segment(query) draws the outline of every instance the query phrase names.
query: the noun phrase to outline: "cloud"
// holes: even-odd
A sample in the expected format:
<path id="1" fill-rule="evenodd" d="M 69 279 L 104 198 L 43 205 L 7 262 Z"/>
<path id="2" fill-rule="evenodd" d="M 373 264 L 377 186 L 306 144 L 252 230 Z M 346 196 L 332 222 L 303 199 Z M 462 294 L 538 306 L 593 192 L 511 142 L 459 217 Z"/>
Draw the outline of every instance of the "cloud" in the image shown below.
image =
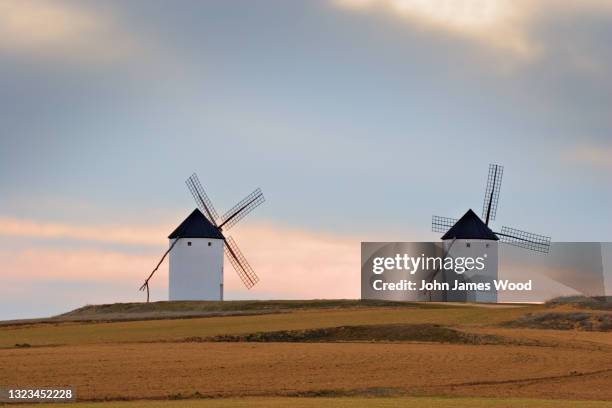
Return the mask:
<path id="1" fill-rule="evenodd" d="M 12 250 L 0 249 L 0 275 L 2 279 L 0 290 L 0 319 L 9 319 L 46 316 L 57 314 L 88 304 L 143 301 L 146 297 L 138 288 L 156 260 L 150 256 L 99 250 L 70 250 L 46 248 L 27 248 L 20 250 Z M 152 298 L 162 300 L 166 294 L 167 281 L 157 280 L 152 289 Z"/>
<path id="2" fill-rule="evenodd" d="M 0 221 L 0 234 L 16 248 L 0 249 L 0 275 L 3 279 L 0 297 L 16 311 L 34 298 L 48 298 L 45 304 L 54 311 L 66 310 L 86 302 L 109 303 L 124 301 L 143 301 L 144 295 L 136 290 L 155 265 L 167 246 L 168 225 L 144 227 L 139 225 L 112 226 L 74 225 L 39 222 L 2 217 Z M 242 251 L 260 278 L 260 282 L 250 291 L 244 287 L 229 263 L 225 263 L 225 286 L 228 299 L 245 298 L 359 298 L 360 239 L 354 237 L 322 233 L 264 223 L 243 225 L 231 231 Z M 74 249 L 58 248 L 49 245 L 30 246 L 27 241 L 32 238 L 47 242 L 59 239 L 85 240 L 89 242 L 112 243 L 127 245 L 123 249 L 93 248 L 82 249 L 76 245 Z M 166 259 L 151 283 L 152 300 L 167 300 L 168 264 Z M 145 253 L 132 250 L 131 244 L 145 244 L 152 248 Z M 37 315 L 44 315 L 48 312 L 42 309 Z M 46 289 L 53 286 L 53 295 Z"/>
<path id="3" fill-rule="evenodd" d="M 443 31 L 498 48 L 506 49 L 518 54 L 525 55 L 533 52 L 533 45 L 527 40 L 524 25 L 528 12 L 525 8 L 518 7 L 519 3 L 505 0 L 456 0 L 452 1 L 444 0 L 337 0 L 337 4 L 352 10 L 367 11 L 377 9 L 386 11 L 412 24 L 422 28 Z"/>
<path id="4" fill-rule="evenodd" d="M 568 163 L 584 165 L 598 169 L 603 169 L 612 170 L 612 163 L 610 159 L 612 156 L 612 148 L 606 148 L 604 147 L 600 148 L 592 146 L 583 146 L 565 152 L 563 155 L 563 159 Z"/>
<path id="5" fill-rule="evenodd" d="M 8 51 L 14 53 L 48 57 L 69 58 L 96 62 L 113 60 L 130 55 L 138 51 L 139 47 L 133 36 L 129 35 L 118 27 L 117 23 L 109 13 L 91 10 L 75 3 L 66 4 L 59 1 L 35 0 L 0 0 L 0 51 Z"/>
<path id="6" fill-rule="evenodd" d="M 112 226 L 76 225 L 46 222 L 8 217 L 0 217 L 0 236 L 42 239 L 64 239 L 79 240 L 91 242 L 111 243 L 137 245 L 159 245 L 170 232 L 167 226 L 154 226 L 134 225 Z"/>
<path id="7" fill-rule="evenodd" d="M 99 250 L 73 250 L 45 248 L 31 248 L 22 250 L 0 251 L 0 268 L 3 279 L 24 283 L 34 280 L 45 281 L 68 280 L 115 283 L 120 281 L 127 282 L 131 281 L 132 286 L 137 287 L 139 282 L 152 267 L 156 261 L 155 257 L 145 255 L 129 254 L 119 252 Z M 41 294 L 29 294 L 36 297 Z"/>
<path id="8" fill-rule="evenodd" d="M 562 2 L 550 0 L 533 1 L 527 0 L 334 0 L 338 6 L 355 11 L 367 12 L 382 10 L 405 21 L 411 25 L 425 29 L 443 32 L 492 48 L 505 51 L 519 57 L 530 57 L 538 53 L 542 45 L 533 35 L 534 28 L 544 19 L 554 14 L 573 13 L 582 10 L 608 13 L 612 12 L 612 3 L 602 0 L 567 0 Z"/>
<path id="9" fill-rule="evenodd" d="M 237 277 L 231 269 L 226 274 L 226 279 L 236 295 L 242 297 L 253 297 L 264 296 L 270 298 L 357 298 L 360 294 L 360 239 L 356 237 L 310 231 L 293 228 L 281 227 L 271 224 L 252 224 L 241 227 L 235 234 L 236 241 L 260 277 L 260 283 L 249 293 L 240 285 Z"/>

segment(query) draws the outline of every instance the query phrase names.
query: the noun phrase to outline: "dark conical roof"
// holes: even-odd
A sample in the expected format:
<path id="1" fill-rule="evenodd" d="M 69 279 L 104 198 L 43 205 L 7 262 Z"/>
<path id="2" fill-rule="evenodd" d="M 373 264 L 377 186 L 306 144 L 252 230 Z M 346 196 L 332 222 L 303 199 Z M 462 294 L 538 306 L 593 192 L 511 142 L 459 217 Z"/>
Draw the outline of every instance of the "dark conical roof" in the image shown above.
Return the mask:
<path id="1" fill-rule="evenodd" d="M 201 238 L 224 239 L 218 228 L 213 225 L 202 213 L 199 209 L 196 208 L 169 236 L 168 239 L 183 238 Z"/>
<path id="2" fill-rule="evenodd" d="M 470 209 L 442 236 L 441 240 L 454 239 L 472 239 L 495 240 L 500 240 L 491 229 Z"/>

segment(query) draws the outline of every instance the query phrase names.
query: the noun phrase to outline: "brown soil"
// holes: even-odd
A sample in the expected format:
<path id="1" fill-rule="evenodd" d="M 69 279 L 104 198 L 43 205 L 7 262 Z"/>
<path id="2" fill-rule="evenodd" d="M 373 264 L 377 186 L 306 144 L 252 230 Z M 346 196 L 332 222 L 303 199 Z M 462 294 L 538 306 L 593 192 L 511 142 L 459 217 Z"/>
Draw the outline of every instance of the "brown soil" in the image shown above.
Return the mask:
<path id="1" fill-rule="evenodd" d="M 444 395 L 612 400 L 612 360 L 609 348 L 600 350 L 556 347 L 432 344 L 372 343 L 152 343 L 148 344 L 119 344 L 9 349 L 0 350 L 0 383 L 23 386 L 68 385 L 75 386 L 80 399 L 97 399 L 167 398 L 175 396 L 314 395 L 349 395 L 379 389 L 389 393 L 412 395 Z"/>

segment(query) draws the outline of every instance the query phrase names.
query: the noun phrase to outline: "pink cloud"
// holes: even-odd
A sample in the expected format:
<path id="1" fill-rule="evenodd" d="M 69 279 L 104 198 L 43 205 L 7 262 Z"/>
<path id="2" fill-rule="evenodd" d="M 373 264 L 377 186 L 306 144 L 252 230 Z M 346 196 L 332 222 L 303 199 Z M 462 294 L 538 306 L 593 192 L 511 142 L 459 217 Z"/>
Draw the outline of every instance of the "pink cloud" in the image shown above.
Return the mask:
<path id="1" fill-rule="evenodd" d="M 0 236 L 37 238 L 42 239 L 57 239 L 64 238 L 87 241 L 126 244 L 157 245 L 162 242 L 162 238 L 168 235 L 169 231 L 167 226 L 150 226 L 138 225 L 128 226 L 124 225 L 120 226 L 109 226 L 77 225 L 43 222 L 31 220 L 7 217 L 0 217 Z"/>
<path id="2" fill-rule="evenodd" d="M 50 58 L 57 58 L 77 62 L 107 62 L 122 61 L 135 55 L 143 55 L 145 46 L 138 38 L 119 24 L 119 20 L 105 10 L 85 7 L 81 4 L 52 1 L 38 1 L 0 0 L 0 52 L 4 51 Z"/>
<path id="3" fill-rule="evenodd" d="M 612 154 L 612 149 L 610 148 L 590 146 L 582 146 L 570 151 L 566 151 L 563 156 L 564 159 L 569 162 L 585 165 L 596 168 L 607 169 L 612 169 L 612 163 L 609 161 Z"/>
<path id="4" fill-rule="evenodd" d="M 13 250 L 0 250 L 0 274 L 2 281 L 0 288 L 0 320 L 18 318 L 47 316 L 64 312 L 87 304 L 142 301 L 145 295 L 137 291 L 146 271 L 151 269 L 152 260 L 150 256 L 92 249 L 84 250 L 71 250 L 39 247 Z M 161 300 L 166 293 L 166 281 L 159 280 L 153 292 L 154 298 Z"/>
<path id="5" fill-rule="evenodd" d="M 250 291 L 254 297 L 258 293 L 279 294 L 272 297 L 299 298 L 359 298 L 360 244 L 360 239 L 353 237 L 322 233 L 282 227 L 270 224 L 244 225 L 236 234 L 236 239 L 243 252 L 261 278 L 260 284 Z M 233 271 L 229 270 L 225 277 L 231 288 L 237 288 L 240 292 L 244 292 L 239 285 L 235 284 L 238 280 Z"/>
<path id="6" fill-rule="evenodd" d="M 0 251 L 0 260 L 2 275 L 12 280 L 67 280 L 90 281 L 114 281 L 133 280 L 135 285 L 154 262 L 154 257 L 143 255 L 129 254 L 118 252 L 98 250 L 75 250 L 40 248 L 8 251 L 4 250 Z"/>
<path id="7" fill-rule="evenodd" d="M 334 0 L 334 4 L 344 9 L 367 14 L 372 14 L 382 11 L 403 21 L 412 27 L 435 32 L 446 33 L 473 43 L 506 52 L 506 56 L 514 57 L 518 60 L 530 61 L 532 57 L 540 56 L 545 46 L 536 29 L 540 23 L 554 14 L 593 12 L 605 15 L 612 13 L 612 4 L 606 0 L 566 0 L 562 1 L 550 0 L 531 1 L 527 0 L 426 0 Z M 592 61 L 582 56 L 577 56 L 577 62 L 588 70 L 595 68 Z"/>
<path id="8" fill-rule="evenodd" d="M 0 218 L 0 234 L 8 237 L 39 238 L 45 241 L 63 238 L 104 243 L 128 244 L 124 250 L 111 250 L 104 248 L 72 249 L 35 246 L 12 250 L 0 250 L 0 271 L 4 284 L 0 289 L 0 296 L 7 302 L 26 302 L 33 298 L 56 296 L 54 301 L 67 305 L 59 311 L 73 307 L 77 301 L 90 303 L 126 301 L 141 301 L 145 297 L 136 290 L 167 247 L 168 226 L 107 226 L 71 225 L 5 218 Z M 229 263 L 225 264 L 227 298 L 355 298 L 359 296 L 359 279 L 360 251 L 359 239 L 353 237 L 322 233 L 262 223 L 244 225 L 231 232 L 250 263 L 260 277 L 260 281 L 250 292 L 244 288 Z M 168 265 L 166 260 L 151 283 L 153 300 L 167 300 Z M 86 291 L 97 288 L 94 298 L 75 292 L 75 286 L 87 287 Z M 131 244 L 146 244 L 152 248 L 145 253 L 131 249 Z M 40 289 L 45 282 L 55 282 L 53 295 Z"/>

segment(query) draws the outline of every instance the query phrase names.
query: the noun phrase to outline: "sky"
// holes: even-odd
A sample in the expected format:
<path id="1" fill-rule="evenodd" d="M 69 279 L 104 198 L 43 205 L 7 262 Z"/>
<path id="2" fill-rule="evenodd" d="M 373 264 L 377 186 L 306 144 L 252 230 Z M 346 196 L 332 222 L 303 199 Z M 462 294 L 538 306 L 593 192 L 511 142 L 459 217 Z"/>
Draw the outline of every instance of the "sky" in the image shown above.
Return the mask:
<path id="1" fill-rule="evenodd" d="M 196 171 L 220 213 L 260 186 L 267 200 L 231 232 L 262 281 L 248 292 L 231 272 L 226 274 L 227 299 L 359 297 L 359 242 L 439 239 L 431 230 L 431 214 L 458 218 L 470 207 L 480 214 L 489 162 L 505 166 L 496 223 L 550 236 L 556 241 L 612 241 L 612 80 L 612 4 L 605 0 L 456 0 L 168 1 L 156 0 L 86 1 L 0 0 L 0 319 L 49 316 L 86 304 L 144 300 L 137 288 L 168 245 L 166 237 L 196 206 L 183 181 Z M 167 299 L 167 266 L 163 265 L 151 286 L 153 300 Z"/>

